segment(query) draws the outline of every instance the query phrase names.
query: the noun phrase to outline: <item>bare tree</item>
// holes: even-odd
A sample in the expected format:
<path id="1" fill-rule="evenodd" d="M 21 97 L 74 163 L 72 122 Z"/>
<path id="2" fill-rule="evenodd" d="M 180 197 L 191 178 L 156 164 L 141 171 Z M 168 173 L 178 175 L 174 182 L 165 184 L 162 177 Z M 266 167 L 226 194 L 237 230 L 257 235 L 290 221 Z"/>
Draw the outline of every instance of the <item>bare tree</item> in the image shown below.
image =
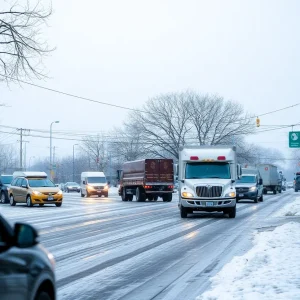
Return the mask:
<path id="1" fill-rule="evenodd" d="M 40 78 L 44 77 L 45 75 L 40 67 L 41 61 L 43 57 L 53 50 L 48 47 L 46 42 L 41 37 L 41 29 L 51 15 L 52 11 L 51 7 L 47 8 L 44 7 L 39 0 L 34 5 L 30 5 L 29 1 L 23 6 L 16 3 L 6 10 L 4 8 L 0 13 L 0 69 L 1 75 L 9 76 L 2 78 L 10 81 L 12 77 L 16 80 L 33 77 Z"/>
<path id="2" fill-rule="evenodd" d="M 238 104 L 225 100 L 221 97 L 207 95 L 203 96 L 191 91 L 162 95 L 152 99 L 148 100 L 142 111 L 129 113 L 129 125 L 133 128 L 139 127 L 141 134 L 141 141 L 144 145 L 146 153 L 162 157 L 171 157 L 177 159 L 180 146 L 188 144 L 204 145 L 233 144 L 250 133 L 252 128 L 251 119 L 243 113 L 243 108 Z"/>
<path id="3" fill-rule="evenodd" d="M 96 136 L 87 137 L 83 142 L 82 147 L 85 152 L 90 160 L 89 163 L 90 166 L 98 171 L 102 171 L 107 167 L 109 158 L 108 159 L 107 147 L 107 143 L 102 135 L 98 135 Z"/>

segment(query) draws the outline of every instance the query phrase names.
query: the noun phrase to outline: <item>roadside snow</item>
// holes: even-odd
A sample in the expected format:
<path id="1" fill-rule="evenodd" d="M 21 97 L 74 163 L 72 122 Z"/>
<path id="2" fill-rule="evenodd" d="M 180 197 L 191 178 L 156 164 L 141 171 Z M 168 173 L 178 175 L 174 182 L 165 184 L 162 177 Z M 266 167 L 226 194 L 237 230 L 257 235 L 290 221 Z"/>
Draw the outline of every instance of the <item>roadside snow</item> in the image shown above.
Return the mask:
<path id="1" fill-rule="evenodd" d="M 250 300 L 254 299 L 271 300 L 287 300 L 300 299 L 300 223 L 291 222 L 276 228 L 273 232 L 264 232 L 256 233 L 254 237 L 254 247 L 242 256 L 233 258 L 231 262 L 224 266 L 222 270 L 215 276 L 211 279 L 212 283 L 212 290 L 206 292 L 197 298 L 197 300 L 222 300 L 237 299 Z"/>
<path id="2" fill-rule="evenodd" d="M 115 196 L 118 195 L 118 187 L 110 187 L 109 190 L 109 195 Z"/>
<path id="3" fill-rule="evenodd" d="M 298 197 L 292 202 L 287 204 L 275 214 L 272 216 L 276 217 L 291 216 L 299 216 L 300 214 L 300 197 Z M 300 300 L 300 295 L 299 298 Z"/>

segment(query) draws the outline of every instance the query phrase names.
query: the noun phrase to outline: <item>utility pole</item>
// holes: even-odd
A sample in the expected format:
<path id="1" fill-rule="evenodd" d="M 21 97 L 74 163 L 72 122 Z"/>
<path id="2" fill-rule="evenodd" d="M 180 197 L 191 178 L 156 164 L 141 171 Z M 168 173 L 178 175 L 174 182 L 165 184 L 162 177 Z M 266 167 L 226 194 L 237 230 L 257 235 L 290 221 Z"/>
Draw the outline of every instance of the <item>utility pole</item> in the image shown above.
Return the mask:
<path id="1" fill-rule="evenodd" d="M 27 165 L 26 161 L 27 163 L 27 154 L 26 156 L 27 150 L 26 152 L 27 148 L 26 150 L 26 144 L 30 142 L 28 141 L 24 141 L 23 139 L 23 143 L 25 143 L 24 152 L 24 169 L 26 172 Z"/>
<path id="2" fill-rule="evenodd" d="M 19 139 L 20 145 L 20 168 L 22 171 L 23 167 L 23 141 L 24 143 L 23 138 L 23 134 L 25 134 L 27 130 L 29 132 L 30 130 L 22 128 L 20 128 L 16 130 L 20 131 L 20 141 Z"/>

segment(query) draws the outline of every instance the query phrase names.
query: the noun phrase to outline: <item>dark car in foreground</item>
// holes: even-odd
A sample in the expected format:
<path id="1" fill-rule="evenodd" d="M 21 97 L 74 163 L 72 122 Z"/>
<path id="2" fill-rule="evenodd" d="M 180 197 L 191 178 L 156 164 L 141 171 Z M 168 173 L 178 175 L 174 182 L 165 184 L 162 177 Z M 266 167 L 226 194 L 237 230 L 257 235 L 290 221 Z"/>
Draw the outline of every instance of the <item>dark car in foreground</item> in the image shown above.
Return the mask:
<path id="1" fill-rule="evenodd" d="M 1 192 L 0 201 L 2 204 L 7 203 L 9 203 L 8 188 L 9 188 L 11 183 L 13 179 L 13 175 L 1 175 L 0 178 L 0 184 Z"/>
<path id="2" fill-rule="evenodd" d="M 47 251 L 44 247 L 40 245 L 37 239 L 38 235 L 35 229 L 31 225 L 20 223 L 16 223 L 13 228 L 0 214 L 0 300 L 56 300 L 56 294 L 54 268 L 55 263 L 52 254 Z"/>
<path id="3" fill-rule="evenodd" d="M 64 191 L 69 193 L 70 192 L 78 192 L 79 194 L 80 190 L 80 185 L 78 183 L 74 182 L 67 182 L 64 187 Z"/>

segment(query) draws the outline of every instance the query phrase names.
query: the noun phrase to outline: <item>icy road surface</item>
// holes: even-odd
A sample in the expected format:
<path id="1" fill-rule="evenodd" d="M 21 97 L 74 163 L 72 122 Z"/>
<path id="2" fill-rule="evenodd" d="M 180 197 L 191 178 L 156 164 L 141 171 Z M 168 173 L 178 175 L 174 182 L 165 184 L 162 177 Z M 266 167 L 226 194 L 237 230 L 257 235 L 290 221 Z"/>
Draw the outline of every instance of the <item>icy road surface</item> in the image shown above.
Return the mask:
<path id="1" fill-rule="evenodd" d="M 194 299 L 210 288 L 210 278 L 235 256 L 243 254 L 252 247 L 252 232 L 257 229 L 261 230 L 285 222 L 283 218 L 274 217 L 275 213 L 284 205 L 295 198 L 296 194 L 291 190 L 281 194 L 265 196 L 264 202 L 255 204 L 251 201 L 242 201 L 237 204 L 238 210 L 236 219 L 229 219 L 221 213 L 199 214 L 181 220 L 177 206 L 177 196 L 175 195 L 171 203 L 157 202 L 124 202 L 114 193 L 108 198 L 82 198 L 76 193 L 65 194 L 62 207 L 48 206 L 27 208 L 24 204 L 11 207 L 7 204 L 0 206 L 0 212 L 11 221 L 27 221 L 39 229 L 42 243 L 54 254 L 57 264 L 56 269 L 58 293 L 58 299 L 106 299 L 138 300 L 163 299 Z"/>

